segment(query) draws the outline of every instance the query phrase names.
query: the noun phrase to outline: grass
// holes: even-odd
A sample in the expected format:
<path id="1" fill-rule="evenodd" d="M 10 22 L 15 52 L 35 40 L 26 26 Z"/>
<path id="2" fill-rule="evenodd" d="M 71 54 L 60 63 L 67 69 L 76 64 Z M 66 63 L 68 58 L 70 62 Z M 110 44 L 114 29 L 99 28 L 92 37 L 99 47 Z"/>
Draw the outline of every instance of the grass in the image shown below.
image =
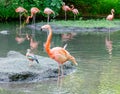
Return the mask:
<path id="1" fill-rule="evenodd" d="M 105 28 L 114 27 L 119 27 L 120 21 L 118 20 L 108 21 L 104 19 L 99 20 L 101 19 L 99 19 L 95 20 L 91 19 L 93 20 L 75 20 L 77 21 L 70 20 L 66 21 L 62 20 L 58 21 L 53 21 L 49 23 L 52 24 L 53 24 L 61 26 L 67 26 L 80 27 L 90 28 L 95 27 L 107 27 Z"/>

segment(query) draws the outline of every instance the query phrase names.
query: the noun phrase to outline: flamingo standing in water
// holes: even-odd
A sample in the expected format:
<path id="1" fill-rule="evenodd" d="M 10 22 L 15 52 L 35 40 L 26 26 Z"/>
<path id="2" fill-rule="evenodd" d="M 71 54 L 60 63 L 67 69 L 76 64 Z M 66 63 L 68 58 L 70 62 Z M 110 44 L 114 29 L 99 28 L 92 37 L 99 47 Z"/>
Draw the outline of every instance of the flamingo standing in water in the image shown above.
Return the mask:
<path id="1" fill-rule="evenodd" d="M 22 7 L 19 7 L 15 9 L 15 12 L 19 13 L 20 25 L 20 32 L 19 32 L 21 35 L 21 17 L 23 14 L 24 13 L 28 11 Z"/>
<path id="2" fill-rule="evenodd" d="M 111 14 L 109 14 L 106 18 L 106 20 L 112 21 L 114 18 L 114 14 L 115 10 L 113 9 L 111 9 Z M 110 26 L 109 28 L 109 41 L 110 39 Z"/>
<path id="3" fill-rule="evenodd" d="M 33 18 L 35 24 L 35 17 L 36 13 L 40 12 L 40 10 L 38 8 L 34 7 L 32 7 L 31 10 L 31 16 L 28 16 L 26 20 L 26 23 L 29 23 L 29 18 Z"/>
<path id="4" fill-rule="evenodd" d="M 114 19 L 114 11 L 115 13 L 114 9 L 111 9 L 111 14 L 110 14 L 105 18 L 110 21 Z"/>
<path id="5" fill-rule="evenodd" d="M 71 61 L 75 64 L 78 65 L 74 57 L 71 55 L 70 54 L 66 49 L 65 51 L 65 47 L 61 48 L 63 47 L 55 47 L 51 49 L 50 50 L 52 35 L 52 30 L 50 25 L 45 25 L 41 27 L 41 31 L 43 29 L 47 29 L 49 32 L 49 36 L 48 34 L 47 40 L 44 46 L 46 51 L 50 58 L 54 59 L 57 63 L 58 62 L 59 67 L 58 70 L 59 68 L 58 75 L 60 74 L 60 65 L 63 65 L 65 62 L 70 60 Z M 62 72 L 62 77 L 63 75 L 63 70 Z"/>
<path id="6" fill-rule="evenodd" d="M 74 8 L 74 5 L 71 5 L 72 9 L 71 7 L 71 10 L 72 11 L 74 15 L 74 19 L 75 21 L 75 16 L 79 14 L 79 13 L 78 9 Z"/>
<path id="7" fill-rule="evenodd" d="M 65 5 L 65 3 L 63 1 L 62 8 L 64 10 L 65 14 L 65 22 L 67 18 L 67 16 L 66 12 L 69 11 L 71 11 L 71 8 L 69 6 Z"/>
<path id="8" fill-rule="evenodd" d="M 45 8 L 44 11 L 45 14 L 47 14 L 47 23 L 49 23 L 50 14 L 54 14 L 55 17 L 55 14 L 53 10 L 49 8 Z"/>

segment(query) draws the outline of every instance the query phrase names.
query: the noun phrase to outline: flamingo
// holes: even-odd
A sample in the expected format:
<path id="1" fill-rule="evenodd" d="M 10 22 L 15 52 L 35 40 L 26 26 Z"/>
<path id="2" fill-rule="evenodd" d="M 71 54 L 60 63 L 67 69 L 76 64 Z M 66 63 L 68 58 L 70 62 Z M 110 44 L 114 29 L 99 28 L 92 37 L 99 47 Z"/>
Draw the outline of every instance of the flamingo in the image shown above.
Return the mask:
<path id="1" fill-rule="evenodd" d="M 15 9 L 15 12 L 19 13 L 20 25 L 20 35 L 21 33 L 21 16 L 24 14 L 21 14 L 27 12 L 27 10 L 22 7 L 19 7 Z"/>
<path id="2" fill-rule="evenodd" d="M 106 19 L 111 21 L 112 19 L 113 21 L 114 15 L 114 11 L 115 13 L 114 9 L 111 9 L 111 14 L 109 14 L 106 18 Z"/>
<path id="3" fill-rule="evenodd" d="M 106 20 L 112 21 L 114 18 L 114 14 L 115 10 L 113 9 L 111 9 L 111 14 L 109 14 L 106 18 Z M 110 26 L 109 28 L 109 37 L 110 37 Z M 109 38 L 109 39 L 110 39 L 110 38 Z"/>
<path id="4" fill-rule="evenodd" d="M 50 50 L 52 35 L 52 30 L 51 26 L 47 24 L 47 25 L 42 26 L 41 29 L 41 30 L 46 29 L 49 31 L 49 32 L 45 45 L 44 45 L 46 52 L 49 56 L 49 57 L 53 59 L 57 62 L 58 62 L 58 76 L 60 73 L 60 65 L 62 68 L 62 66 L 65 62 L 70 60 L 71 61 L 75 64 L 78 65 L 75 59 L 71 54 L 70 56 L 70 53 L 66 50 L 65 49 L 66 46 L 62 48 L 63 47 L 55 47 L 51 49 Z M 63 75 L 63 70 L 62 72 L 62 77 Z"/>
<path id="5" fill-rule="evenodd" d="M 67 18 L 67 16 L 66 12 L 69 11 L 71 11 L 71 8 L 69 6 L 65 5 L 65 3 L 63 1 L 62 8 L 64 10 L 65 14 L 65 22 Z"/>
<path id="6" fill-rule="evenodd" d="M 71 9 L 72 13 L 73 11 L 74 17 L 74 21 L 75 19 L 75 15 L 78 15 L 79 13 L 78 9 L 74 8 L 74 5 L 71 5 L 72 8 Z"/>
<path id="7" fill-rule="evenodd" d="M 39 62 L 36 56 L 32 53 L 30 49 L 27 49 L 27 51 L 26 55 L 27 59 L 33 62 L 34 61 L 36 61 L 36 63 L 40 63 Z M 30 65 L 31 67 L 31 64 Z"/>
<path id="8" fill-rule="evenodd" d="M 28 16 L 26 20 L 26 23 L 29 23 L 29 18 L 33 18 L 34 16 L 34 21 L 35 21 L 35 17 L 36 13 L 40 12 L 40 10 L 38 8 L 34 7 L 32 7 L 31 10 L 31 16 Z M 34 23 L 35 23 L 36 22 L 34 22 Z"/>
<path id="9" fill-rule="evenodd" d="M 47 14 L 47 23 L 49 23 L 50 14 L 54 14 L 55 15 L 54 11 L 53 10 L 49 8 L 45 8 L 44 11 L 45 14 Z"/>
<path id="10" fill-rule="evenodd" d="M 38 44 L 39 44 L 37 41 L 33 40 L 32 36 L 27 34 L 26 36 L 27 40 L 30 40 L 30 48 L 33 50 L 38 48 Z"/>
<path id="11" fill-rule="evenodd" d="M 27 11 L 27 10 L 22 7 L 19 7 L 14 10 L 18 13 L 28 12 Z"/>

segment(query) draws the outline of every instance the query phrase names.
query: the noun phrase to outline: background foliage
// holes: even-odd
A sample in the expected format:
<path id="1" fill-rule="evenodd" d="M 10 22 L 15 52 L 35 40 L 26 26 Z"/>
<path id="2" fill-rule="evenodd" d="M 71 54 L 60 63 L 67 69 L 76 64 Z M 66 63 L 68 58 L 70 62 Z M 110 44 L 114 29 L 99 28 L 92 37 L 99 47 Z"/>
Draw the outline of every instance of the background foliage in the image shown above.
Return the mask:
<path id="1" fill-rule="evenodd" d="M 120 0 L 0 0 L 0 20 L 7 20 L 18 18 L 18 13 L 15 13 L 15 9 L 20 6 L 21 6 L 28 10 L 28 14 L 30 15 L 30 11 L 31 7 L 36 7 L 40 9 L 42 11 L 36 16 L 42 16 L 42 17 L 46 15 L 43 12 L 44 8 L 47 7 L 48 7 L 54 10 L 58 18 L 60 18 L 64 17 L 64 11 L 61 10 L 62 3 L 63 1 L 68 5 L 74 4 L 76 9 L 78 9 L 80 13 L 79 17 L 84 16 L 82 17 L 87 16 L 95 16 L 99 17 L 101 16 L 105 16 L 109 14 L 110 14 L 111 7 L 112 8 L 116 9 L 115 10 L 115 16 L 118 17 L 120 16 L 119 13 L 120 15 Z M 68 13 L 68 16 L 73 16 L 73 14 L 72 13 Z"/>

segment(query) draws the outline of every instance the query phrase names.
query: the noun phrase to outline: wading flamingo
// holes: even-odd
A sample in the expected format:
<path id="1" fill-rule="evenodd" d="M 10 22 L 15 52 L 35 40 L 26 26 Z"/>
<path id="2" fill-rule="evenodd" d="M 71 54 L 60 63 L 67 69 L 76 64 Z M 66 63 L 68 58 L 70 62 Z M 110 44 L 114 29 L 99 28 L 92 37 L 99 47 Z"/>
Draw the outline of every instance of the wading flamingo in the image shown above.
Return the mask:
<path id="1" fill-rule="evenodd" d="M 28 16 L 26 20 L 26 23 L 29 23 L 29 18 L 33 18 L 35 24 L 35 17 L 36 13 L 40 12 L 40 10 L 38 8 L 34 7 L 32 7 L 31 10 L 31 16 Z"/>
<path id="2" fill-rule="evenodd" d="M 75 16 L 79 14 L 79 13 L 78 9 L 74 8 L 74 5 L 71 5 L 72 9 L 71 7 L 71 10 L 72 11 L 74 15 L 74 19 L 75 21 Z"/>
<path id="3" fill-rule="evenodd" d="M 65 62 L 70 60 L 71 61 L 75 64 L 78 65 L 74 57 L 71 55 L 70 54 L 66 49 L 65 51 L 65 47 L 61 48 L 63 47 L 55 47 L 51 49 L 50 50 L 52 35 L 52 30 L 50 25 L 45 25 L 41 27 L 41 31 L 43 29 L 47 29 L 49 32 L 46 42 L 44 46 L 46 51 L 50 58 L 54 59 L 57 63 L 58 61 L 58 67 L 59 65 L 58 70 L 58 76 L 60 73 L 60 66 L 62 66 Z M 63 75 L 63 70 L 62 72 L 62 77 Z"/>
<path id="4" fill-rule="evenodd" d="M 111 9 L 111 14 L 109 14 L 106 18 L 106 19 L 111 21 L 112 20 L 114 19 L 114 11 L 115 13 L 114 9 Z"/>
<path id="5" fill-rule="evenodd" d="M 64 10 L 65 14 L 65 22 L 67 18 L 67 16 L 66 12 L 69 11 L 71 11 L 71 8 L 69 6 L 65 5 L 65 3 L 63 1 L 62 8 Z"/>
<path id="6" fill-rule="evenodd" d="M 19 7 L 15 9 L 15 12 L 19 13 L 20 26 L 20 32 L 19 32 L 21 35 L 21 16 L 26 12 L 28 11 L 22 7 Z"/>
<path id="7" fill-rule="evenodd" d="M 36 56 L 32 53 L 30 49 L 27 49 L 27 51 L 26 56 L 28 60 L 34 62 L 32 61 L 36 61 L 36 63 L 40 63 L 39 62 Z M 33 64 L 28 64 L 31 66 Z"/>
<path id="8" fill-rule="evenodd" d="M 26 34 L 27 41 L 28 39 L 30 42 L 30 46 L 31 50 L 34 50 L 38 48 L 38 44 L 39 44 L 37 41 L 33 40 L 32 35 L 30 35 Z"/>
<path id="9" fill-rule="evenodd" d="M 47 14 L 47 23 L 49 23 L 50 15 L 50 14 L 54 14 L 55 17 L 55 14 L 53 10 L 49 8 L 45 8 L 44 11 L 45 14 Z"/>
<path id="10" fill-rule="evenodd" d="M 114 18 L 114 14 L 115 10 L 113 9 L 111 9 L 111 14 L 109 14 L 106 18 L 106 20 L 112 21 Z M 110 26 L 109 28 L 109 40 L 110 38 Z"/>

